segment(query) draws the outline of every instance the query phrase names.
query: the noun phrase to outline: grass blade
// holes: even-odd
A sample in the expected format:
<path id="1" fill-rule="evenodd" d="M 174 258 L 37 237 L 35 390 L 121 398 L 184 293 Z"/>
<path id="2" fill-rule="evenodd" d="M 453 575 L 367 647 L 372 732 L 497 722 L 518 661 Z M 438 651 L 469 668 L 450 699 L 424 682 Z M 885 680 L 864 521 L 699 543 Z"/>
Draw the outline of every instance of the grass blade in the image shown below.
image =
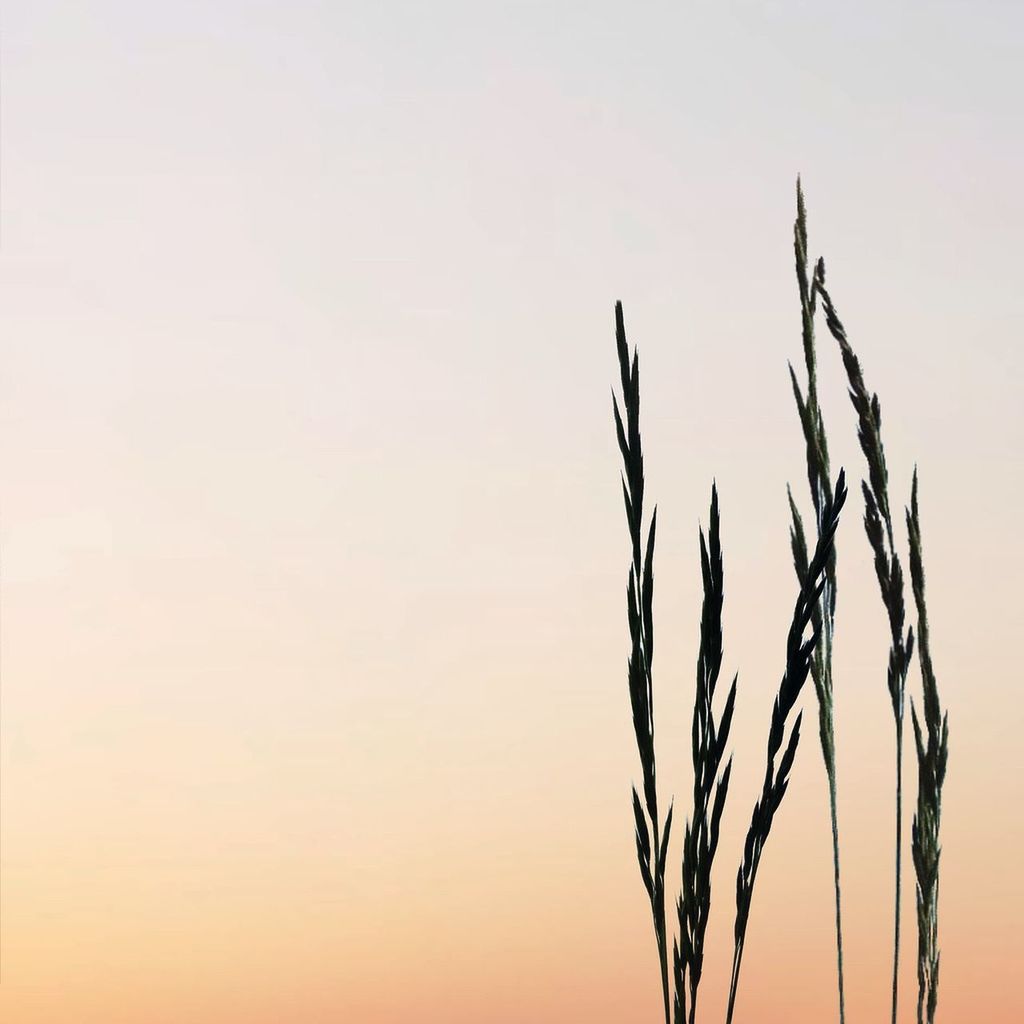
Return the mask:
<path id="1" fill-rule="evenodd" d="M 881 434 L 881 415 L 878 397 L 868 391 L 858 359 L 852 348 L 826 288 L 824 261 L 819 259 L 815 271 L 814 289 L 821 298 L 829 331 L 839 346 L 848 381 L 850 398 L 858 419 L 858 439 L 868 467 L 868 478 L 861 482 L 865 508 L 864 519 L 865 531 L 874 556 L 875 571 L 890 628 L 887 682 L 894 718 L 896 737 L 895 885 L 894 944 L 891 1011 L 893 1024 L 897 1022 L 901 931 L 902 785 L 903 737 L 906 680 L 914 645 L 914 636 L 911 627 L 905 630 L 904 577 L 895 544 L 888 489 L 888 474 Z"/>
<path id="2" fill-rule="evenodd" d="M 680 940 L 674 951 L 675 1015 L 676 1024 L 694 1024 L 704 957 L 704 942 L 711 905 L 711 871 L 718 844 L 719 828 L 731 777 L 731 759 L 721 771 L 735 706 L 737 681 L 734 677 L 717 724 L 714 713 L 714 700 L 721 667 L 723 651 L 722 613 L 724 596 L 720 521 L 717 489 L 713 485 L 707 538 L 702 529 L 699 534 L 703 597 L 692 726 L 693 810 L 684 835 L 681 890 L 677 906 Z M 687 993 L 689 997 L 689 1011 L 687 1016 Z"/>
<path id="3" fill-rule="evenodd" d="M 765 775 L 762 792 L 754 808 L 744 847 L 744 856 L 737 874 L 736 897 L 735 945 L 726 1024 L 732 1024 L 752 896 L 762 853 L 788 785 L 790 772 L 799 742 L 801 715 L 790 725 L 796 702 L 811 670 L 820 634 L 814 629 L 809 640 L 804 638 L 824 589 L 826 567 L 831 556 L 841 511 L 847 496 L 844 473 L 840 470 L 833 497 L 822 505 L 822 528 L 811 560 L 800 586 L 787 639 L 785 669 L 774 704 L 769 732 Z M 787 730 L 789 737 L 780 759 Z"/>
<path id="4" fill-rule="evenodd" d="M 932 662 L 925 596 L 925 586 L 918 502 L 918 477 L 914 471 L 911 505 L 906 514 L 910 545 L 910 570 L 918 624 L 918 659 L 922 676 L 924 727 L 923 731 L 912 701 L 911 708 L 918 763 L 918 797 L 912 832 L 912 854 L 915 868 L 918 930 L 918 1024 L 934 1024 L 938 995 L 940 957 L 938 946 L 938 889 L 939 883 L 941 799 L 948 757 L 948 716 L 942 711 Z"/>
<path id="5" fill-rule="evenodd" d="M 653 567 L 656 531 L 656 508 L 652 514 L 645 544 L 643 533 L 644 472 L 639 420 L 640 411 L 639 362 L 635 349 L 630 359 L 621 301 L 615 307 L 617 348 L 622 390 L 623 417 L 617 400 L 613 394 L 613 411 L 617 438 L 623 461 L 623 492 L 632 553 L 627 586 L 627 613 L 630 635 L 630 648 L 627 675 L 635 737 L 641 766 L 643 802 L 634 787 L 633 800 L 637 852 L 642 881 L 649 898 L 657 944 L 666 1024 L 671 1024 L 671 1000 L 669 984 L 665 904 L 665 863 L 672 813 L 670 809 L 662 830 L 658 809 L 654 733 L 652 670 L 654 643 L 653 616 Z"/>
<path id="6" fill-rule="evenodd" d="M 802 341 L 807 375 L 806 398 L 802 392 L 795 372 L 790 365 L 791 384 L 805 441 L 807 475 L 819 537 L 823 526 L 822 513 L 832 494 L 826 431 L 818 398 L 814 323 L 816 300 L 815 283 L 808 270 L 806 208 L 799 178 L 797 185 L 797 216 L 794 225 L 794 252 L 801 310 Z M 819 736 L 828 785 L 833 861 L 839 1016 L 840 1024 L 845 1024 L 845 1004 L 838 816 L 834 724 L 833 678 L 833 645 L 837 591 L 834 547 L 826 564 L 821 600 L 813 612 L 812 625 L 820 639 L 811 668 L 818 706 Z M 792 521 L 791 544 L 797 578 L 802 582 L 807 572 L 807 549 L 802 520 L 791 491 L 788 491 Z"/>

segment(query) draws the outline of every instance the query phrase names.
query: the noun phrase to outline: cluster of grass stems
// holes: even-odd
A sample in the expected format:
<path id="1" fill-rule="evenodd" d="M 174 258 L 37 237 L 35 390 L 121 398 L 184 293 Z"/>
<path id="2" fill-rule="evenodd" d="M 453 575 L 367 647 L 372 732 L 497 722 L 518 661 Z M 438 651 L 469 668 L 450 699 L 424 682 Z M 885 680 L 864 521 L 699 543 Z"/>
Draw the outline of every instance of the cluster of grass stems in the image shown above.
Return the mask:
<path id="1" fill-rule="evenodd" d="M 733 956 L 726 1022 L 733 1020 L 753 892 L 763 851 L 787 788 L 800 739 L 802 713 L 796 706 L 809 675 L 817 698 L 819 739 L 828 784 L 833 863 L 839 1022 L 845 1024 L 845 1005 L 833 677 L 837 584 L 836 533 L 847 493 L 843 470 L 832 484 L 825 424 L 818 396 L 815 320 L 820 304 L 829 333 L 838 345 L 868 472 L 862 484 L 865 530 L 889 627 L 886 679 L 895 725 L 895 900 L 891 1021 L 897 1019 L 900 946 L 903 728 L 907 678 L 915 649 L 915 631 L 906 625 L 903 573 L 894 530 L 878 396 L 870 392 L 825 283 L 825 261 L 808 261 L 806 203 L 798 180 L 794 242 L 806 384 L 802 386 L 790 365 L 790 378 L 804 440 L 807 477 L 814 517 L 813 551 L 795 498 L 789 488 L 790 545 L 799 588 L 787 637 L 785 667 L 770 719 L 764 780 L 753 810 L 737 874 Z M 653 694 L 653 573 L 657 512 L 644 519 L 644 468 L 640 426 L 639 358 L 627 343 L 622 305 L 617 302 L 615 312 L 622 404 L 613 394 L 613 413 L 622 462 L 622 482 L 631 550 L 626 596 L 630 642 L 627 676 L 634 731 L 641 768 L 641 786 L 632 793 L 637 859 L 652 915 L 666 1024 L 695 1024 L 712 894 L 712 871 L 731 779 L 732 756 L 726 757 L 737 692 L 736 674 L 716 715 L 716 696 L 723 658 L 723 562 L 718 491 L 712 486 L 708 530 L 698 532 L 703 591 L 692 724 L 693 801 L 684 831 L 681 874 L 670 965 L 665 881 L 673 808 L 662 819 L 658 805 Z M 922 678 L 922 721 L 911 701 L 918 769 L 918 794 L 912 832 L 918 928 L 918 1024 L 934 1024 L 939 982 L 938 913 L 941 800 L 948 751 L 948 719 L 941 706 L 931 656 L 915 467 L 910 505 L 906 510 L 911 583 L 917 615 L 916 647 Z"/>

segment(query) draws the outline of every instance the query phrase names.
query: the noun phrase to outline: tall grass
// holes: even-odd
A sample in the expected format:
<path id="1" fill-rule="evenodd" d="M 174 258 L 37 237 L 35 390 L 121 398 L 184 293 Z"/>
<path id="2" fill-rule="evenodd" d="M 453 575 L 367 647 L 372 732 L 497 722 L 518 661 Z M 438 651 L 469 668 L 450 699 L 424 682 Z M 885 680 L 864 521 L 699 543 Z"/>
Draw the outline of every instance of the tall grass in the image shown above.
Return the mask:
<path id="1" fill-rule="evenodd" d="M 825 284 L 825 263 L 820 259 L 816 267 L 814 286 L 821 298 L 828 328 L 839 346 L 848 382 L 850 398 L 858 419 L 858 438 L 868 466 L 868 478 L 862 481 L 865 531 L 874 556 L 874 566 L 882 600 L 887 613 L 890 632 L 887 683 L 894 718 L 896 743 L 895 824 L 895 880 L 894 943 L 891 1011 L 893 1024 L 897 1021 L 901 928 L 901 896 L 903 735 L 906 680 L 914 648 L 913 628 L 905 630 L 904 577 L 895 543 L 888 484 L 888 472 L 881 432 L 881 412 L 878 397 L 867 390 L 859 360 L 851 347 Z"/>
<path id="2" fill-rule="evenodd" d="M 948 718 L 941 708 L 931 655 L 930 638 L 925 599 L 925 583 L 918 502 L 918 478 L 916 468 L 913 479 L 911 504 L 906 514 L 910 548 L 910 569 L 918 623 L 918 652 L 922 678 L 924 726 L 924 734 L 913 701 L 911 707 L 918 764 L 918 797 L 912 832 L 912 852 L 916 876 L 916 895 L 918 930 L 918 991 L 917 1014 L 918 1024 L 933 1024 L 937 1005 L 940 961 L 938 946 L 938 887 L 939 881 L 941 798 L 948 757 Z"/>
<path id="3" fill-rule="evenodd" d="M 658 807 L 655 750 L 652 669 L 654 649 L 653 614 L 653 565 L 657 509 L 652 514 L 644 546 L 644 466 L 639 424 L 640 406 L 638 353 L 629 354 L 621 302 L 615 307 L 617 344 L 625 422 L 613 394 L 613 408 L 618 442 L 623 462 L 623 493 L 632 552 L 628 576 L 627 599 L 630 645 L 627 674 L 634 730 L 642 773 L 643 802 L 634 787 L 632 791 L 636 846 L 641 877 L 650 902 L 659 960 L 666 1024 L 671 1024 L 671 999 L 669 987 L 665 903 L 665 865 L 672 818 L 671 806 L 662 828 Z"/>
<path id="4" fill-rule="evenodd" d="M 700 530 L 700 553 L 703 588 L 703 598 L 692 727 L 693 811 L 686 827 L 683 847 L 681 891 L 677 903 L 679 938 L 674 948 L 675 1024 L 694 1024 L 704 956 L 704 941 L 710 912 L 712 867 L 718 844 L 720 824 L 728 792 L 732 763 L 731 758 L 720 775 L 734 712 L 738 676 L 734 677 L 717 724 L 713 704 L 723 656 L 722 614 L 724 595 L 724 580 L 717 487 L 713 486 L 707 539 Z M 687 1016 L 687 985 L 689 990 L 689 1012 Z"/>
<path id="5" fill-rule="evenodd" d="M 933 1024 L 937 1005 L 939 972 L 938 929 L 939 836 L 941 797 L 948 756 L 948 720 L 941 708 L 932 660 L 925 596 L 925 586 L 918 501 L 918 475 L 915 467 L 910 507 L 905 511 L 909 542 L 911 581 L 917 615 L 917 652 L 921 671 L 925 725 L 923 731 L 912 701 L 911 707 L 918 767 L 918 797 L 912 832 L 912 853 L 915 871 L 918 932 L 918 1024 Z M 849 385 L 851 400 L 858 417 L 858 435 L 868 463 L 869 479 L 863 483 L 866 532 L 875 556 L 876 573 L 890 622 L 891 639 L 887 680 L 897 727 L 896 903 L 892 1000 L 892 1022 L 896 1023 L 898 1008 L 898 971 L 900 947 L 900 862 L 902 811 L 902 738 L 906 680 L 916 643 L 912 627 L 905 632 L 904 579 L 895 547 L 878 396 L 868 392 L 859 363 L 825 285 L 825 263 L 819 259 L 814 284 L 822 299 L 828 328 L 839 345 Z"/>
<path id="6" fill-rule="evenodd" d="M 823 504 L 821 520 L 822 527 L 813 556 L 802 579 L 787 639 L 785 668 L 773 708 L 767 746 L 766 770 L 761 794 L 754 808 L 744 846 L 743 860 L 737 874 L 734 953 L 726 1024 L 732 1021 L 733 1017 L 752 897 L 762 854 L 776 814 L 784 798 L 800 737 L 801 711 L 790 728 L 790 722 L 797 700 L 810 671 L 819 639 L 819 632 L 813 629 L 810 639 L 804 639 L 826 585 L 826 565 L 831 556 L 840 513 L 847 497 L 844 472 L 840 471 L 833 497 Z M 783 746 L 787 729 L 790 737 Z"/>
<path id="7" fill-rule="evenodd" d="M 809 675 L 817 696 L 819 736 L 828 781 L 832 840 L 840 1024 L 846 1024 L 832 666 L 837 586 L 835 535 L 847 495 L 844 472 L 831 482 L 827 440 L 818 394 L 815 318 L 820 303 L 828 330 L 838 344 L 868 471 L 862 485 L 865 530 L 888 623 L 888 687 L 896 733 L 895 906 L 891 1021 L 898 1019 L 900 940 L 903 728 L 907 677 L 915 646 L 915 631 L 906 624 L 903 571 L 895 539 L 879 399 L 870 391 L 825 284 L 825 262 L 819 259 L 812 270 L 808 258 L 805 202 L 798 180 L 794 243 L 807 383 L 802 387 L 791 365 L 790 378 L 805 441 L 807 476 L 814 512 L 815 540 L 812 554 L 797 503 L 789 489 L 791 550 L 799 588 L 787 637 L 785 667 L 772 710 L 762 788 L 751 815 L 736 881 L 736 916 L 726 1024 L 733 1022 L 754 889 L 765 845 L 787 789 L 800 738 L 802 713 L 796 706 Z M 653 579 L 657 510 L 645 519 L 644 466 L 640 429 L 639 358 L 627 343 L 621 302 L 614 310 L 622 402 L 613 394 L 614 423 L 622 460 L 622 483 L 631 551 L 627 587 L 627 616 L 630 640 L 627 680 L 642 781 L 632 792 L 637 859 L 654 926 L 665 1024 L 695 1024 L 712 893 L 712 874 L 731 777 L 732 756 L 725 760 L 738 688 L 735 675 L 717 718 L 715 707 L 723 656 L 724 575 L 717 486 L 712 487 L 708 531 L 698 533 L 703 591 L 692 727 L 693 806 L 685 828 L 670 973 L 665 878 L 673 811 L 661 818 L 655 757 Z M 941 798 L 947 763 L 948 721 L 940 703 L 931 655 L 915 468 L 910 506 L 906 509 L 911 583 L 917 612 L 917 648 L 922 678 L 922 720 L 911 703 L 918 767 L 918 794 L 912 834 L 918 921 L 918 1024 L 934 1024 L 939 985 L 938 912 Z"/>
<path id="8" fill-rule="evenodd" d="M 807 377 L 806 396 L 802 391 L 791 363 L 789 368 L 791 383 L 805 441 L 807 474 L 814 512 L 817 535 L 821 537 L 823 511 L 832 497 L 827 437 L 818 397 L 814 323 L 816 296 L 808 260 L 806 211 L 801 182 L 797 180 L 797 215 L 794 227 L 794 250 L 801 311 L 801 334 Z M 845 1006 L 837 787 L 834 731 L 833 656 L 837 588 L 835 547 L 825 565 L 824 584 L 820 602 L 814 610 L 812 622 L 821 639 L 812 661 L 811 672 L 817 698 L 820 742 L 828 785 L 832 839 L 838 994 L 840 1024 L 845 1024 Z M 802 581 L 808 570 L 807 545 L 801 516 L 790 490 L 789 500 L 792 522 L 790 537 L 797 578 Z"/>

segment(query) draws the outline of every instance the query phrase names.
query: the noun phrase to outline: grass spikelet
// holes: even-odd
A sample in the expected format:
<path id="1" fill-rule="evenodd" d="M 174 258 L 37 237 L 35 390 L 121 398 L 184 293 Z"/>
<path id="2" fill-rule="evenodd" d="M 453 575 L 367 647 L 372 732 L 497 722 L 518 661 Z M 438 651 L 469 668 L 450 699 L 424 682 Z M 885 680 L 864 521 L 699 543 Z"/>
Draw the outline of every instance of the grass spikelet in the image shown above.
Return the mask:
<path id="1" fill-rule="evenodd" d="M 914 646 L 913 629 L 905 628 L 904 576 L 895 546 L 888 488 L 888 475 L 881 433 L 881 415 L 878 397 L 867 389 L 859 361 L 851 346 L 825 285 L 825 262 L 819 259 L 815 271 L 814 289 L 821 298 L 828 328 L 839 346 L 848 381 L 850 398 L 858 419 L 858 439 L 868 467 L 868 478 L 862 482 L 865 531 L 874 556 L 875 571 L 890 627 L 890 638 L 887 679 L 896 732 L 895 900 L 892 990 L 892 1024 L 896 1024 L 898 1007 L 898 975 L 900 952 L 901 863 L 902 847 L 902 776 L 905 685 Z"/>
<path id="2" fill-rule="evenodd" d="M 938 887 L 939 883 L 941 796 L 946 771 L 948 750 L 948 716 L 942 711 L 932 663 L 925 597 L 925 587 L 918 502 L 918 477 L 914 471 L 911 505 L 906 511 L 910 550 L 910 572 L 917 614 L 918 656 L 922 679 L 924 727 L 923 731 L 912 700 L 911 708 L 918 764 L 918 799 L 912 830 L 912 855 L 915 869 L 918 934 L 918 989 L 917 1024 L 934 1024 L 938 995 L 940 958 L 938 947 Z"/>
<path id="3" fill-rule="evenodd" d="M 737 874 L 736 897 L 735 945 L 726 1024 L 732 1022 L 752 896 L 762 853 L 775 816 L 785 795 L 800 736 L 801 712 L 789 726 L 797 699 L 810 672 L 819 637 L 818 631 L 813 629 L 809 640 L 805 635 L 824 590 L 826 566 L 831 555 L 840 514 L 847 496 L 844 473 L 840 471 L 832 499 L 823 504 L 821 518 L 822 526 L 813 555 L 801 582 L 787 639 L 785 669 L 773 707 L 767 746 L 766 768 L 762 792 L 754 808 L 744 847 L 743 859 Z"/>
<path id="4" fill-rule="evenodd" d="M 817 293 L 809 273 L 805 202 L 799 178 L 797 184 L 797 215 L 794 227 L 794 252 L 801 310 L 802 343 L 807 374 L 807 390 L 804 396 L 791 363 L 788 369 L 805 441 L 807 472 L 818 536 L 822 529 L 822 514 L 832 495 L 827 438 L 818 397 L 814 322 Z M 840 1024 L 845 1024 L 845 1008 L 837 788 L 834 732 L 833 653 L 836 601 L 836 556 L 834 546 L 826 563 L 821 599 L 812 616 L 812 626 L 821 637 L 810 669 L 817 697 L 820 743 L 828 782 L 833 861 L 839 1014 Z M 807 548 L 802 519 L 790 489 L 788 493 L 792 523 L 790 536 L 795 570 L 801 583 L 807 571 Z"/>
<path id="5" fill-rule="evenodd" d="M 656 508 L 652 514 L 644 543 L 644 466 L 639 424 L 640 404 L 638 354 L 635 349 L 630 358 L 621 302 L 615 303 L 616 336 L 625 420 L 613 393 L 613 409 L 618 442 L 623 462 L 623 493 L 632 552 L 627 585 L 627 606 L 630 642 L 627 676 L 634 731 L 641 766 L 643 798 L 633 789 L 633 805 L 637 854 L 641 877 L 650 902 L 658 953 L 666 1024 L 671 1024 L 671 1000 L 669 988 L 665 903 L 665 864 L 672 819 L 671 806 L 662 828 L 657 801 L 652 674 L 654 646 L 653 615 L 653 564 L 656 529 Z"/>
<path id="6" fill-rule="evenodd" d="M 692 754 L 694 777 L 692 816 L 686 827 L 683 847 L 681 891 L 677 906 L 680 938 L 674 948 L 673 962 L 675 986 L 674 1017 L 676 1024 L 694 1024 L 704 956 L 704 941 L 711 905 L 711 871 L 718 844 L 720 823 L 728 792 L 732 763 L 731 758 L 721 772 L 735 705 L 737 681 L 734 677 L 717 724 L 713 705 L 723 657 L 722 613 L 724 594 L 718 491 L 713 485 L 707 538 L 700 530 L 700 552 L 703 586 L 703 598 L 692 727 Z"/>

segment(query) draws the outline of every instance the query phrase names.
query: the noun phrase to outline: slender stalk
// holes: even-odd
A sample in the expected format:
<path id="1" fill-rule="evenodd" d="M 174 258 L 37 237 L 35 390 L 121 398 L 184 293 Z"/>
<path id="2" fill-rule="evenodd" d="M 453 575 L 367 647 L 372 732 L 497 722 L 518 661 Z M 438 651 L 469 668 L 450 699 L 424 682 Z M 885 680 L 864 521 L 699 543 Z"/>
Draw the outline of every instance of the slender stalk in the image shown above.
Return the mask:
<path id="1" fill-rule="evenodd" d="M 730 985 L 729 998 L 727 1010 L 727 1024 L 731 1024 L 733 1017 L 742 957 L 745 942 L 741 941 L 735 946 L 732 969 L 730 977 Z"/>
<path id="2" fill-rule="evenodd" d="M 652 903 L 660 970 L 663 999 L 663 1005 L 666 1024 L 671 1024 L 671 998 L 669 983 L 666 929 L 666 917 L 664 899 L 664 885 L 662 880 L 657 898 Z M 655 818 L 654 833 L 655 849 L 660 849 L 658 825 Z"/>
<path id="3" fill-rule="evenodd" d="M 912 852 L 916 877 L 918 936 L 918 993 L 917 1014 L 918 1024 L 934 1024 L 938 996 L 940 959 L 938 944 L 938 894 L 939 890 L 941 798 L 948 758 L 948 715 L 942 710 L 931 656 L 930 637 L 925 597 L 925 586 L 918 502 L 918 477 L 914 471 L 911 505 L 905 512 L 910 544 L 910 570 L 918 624 L 918 656 L 922 680 L 924 730 L 912 700 L 911 707 L 918 766 L 918 795 L 912 833 Z"/>
<path id="4" fill-rule="evenodd" d="M 845 1019 L 842 929 L 840 873 L 838 822 L 836 803 L 836 784 L 834 774 L 829 780 L 829 790 L 832 833 L 834 873 L 835 912 L 837 943 L 837 959 L 840 1017 L 841 1022 Z"/>
<path id="5" fill-rule="evenodd" d="M 734 676 L 719 719 L 715 718 L 714 702 L 723 656 L 722 614 L 724 595 L 724 579 L 717 489 L 713 485 L 707 538 L 700 530 L 700 551 L 703 588 L 703 597 L 691 738 L 693 773 L 693 812 L 686 826 L 683 848 L 681 889 L 678 904 L 679 941 L 673 950 L 676 1024 L 695 1024 L 698 994 L 703 969 L 705 936 L 710 913 L 712 867 L 718 844 L 720 823 L 731 778 L 731 758 L 722 770 L 736 700 L 737 680 Z M 689 1011 L 687 1017 L 687 984 L 689 991 Z"/>
<path id="6" fill-rule="evenodd" d="M 892 990 L 892 1024 L 896 1024 L 898 1008 L 898 975 L 900 952 L 900 927 L 902 825 L 902 778 L 903 748 L 903 722 L 901 716 L 896 723 L 896 770 L 895 877 L 894 952 Z"/>
<path id="7" fill-rule="evenodd" d="M 839 346 L 848 381 L 850 398 L 858 419 L 858 438 L 868 466 L 868 478 L 862 481 L 865 532 L 872 550 L 881 597 L 888 616 L 890 630 L 887 681 L 896 731 L 896 778 L 895 887 L 892 1022 L 897 1021 L 900 942 L 901 892 L 903 723 L 905 708 L 905 686 L 914 647 L 913 628 L 905 628 L 904 575 L 895 545 L 888 487 L 888 474 L 881 432 L 881 412 L 877 395 L 868 391 L 859 361 L 851 346 L 825 285 L 825 263 L 820 258 L 815 268 L 814 289 L 821 299 L 829 331 Z"/>
<path id="8" fill-rule="evenodd" d="M 831 556 L 840 513 L 847 497 L 844 472 L 839 472 L 834 496 L 822 506 L 822 527 L 813 556 L 802 578 L 787 639 L 785 669 L 774 704 L 768 738 L 765 776 L 761 794 L 755 805 L 745 842 L 743 859 L 737 874 L 734 958 L 726 1022 L 732 1024 L 753 890 L 762 854 L 774 819 L 787 789 L 791 770 L 799 742 L 802 713 L 798 714 L 791 728 L 790 721 L 797 700 L 810 672 L 821 634 L 813 625 L 826 580 L 826 567 Z M 813 628 L 810 639 L 805 641 L 804 637 L 809 626 Z M 787 730 L 790 734 L 783 753 L 783 744 Z"/>
<path id="9" fill-rule="evenodd" d="M 652 511 L 645 545 L 643 524 L 644 475 L 643 456 L 639 425 L 640 403 L 638 356 L 635 349 L 630 359 L 621 303 L 615 303 L 616 337 L 625 421 L 613 394 L 613 409 L 617 438 L 623 461 L 622 483 L 631 550 L 627 589 L 627 607 L 630 641 L 627 677 L 635 737 L 642 771 L 643 802 L 635 787 L 632 791 L 637 855 L 642 880 L 649 899 L 658 952 L 666 1024 L 671 1024 L 672 1001 L 669 987 L 665 905 L 665 864 L 672 819 L 671 805 L 662 828 L 657 799 L 652 671 L 654 648 L 653 609 L 653 567 L 657 510 Z"/>
<path id="10" fill-rule="evenodd" d="M 819 537 L 821 532 L 823 507 L 832 495 L 827 437 L 817 392 L 817 373 L 814 321 L 817 295 L 808 262 L 806 212 L 801 183 L 797 180 L 797 216 L 794 225 L 794 253 L 801 311 L 801 334 L 807 377 L 806 398 L 790 364 L 791 383 L 805 440 L 807 475 Z M 813 623 L 821 638 L 811 668 L 819 709 L 819 736 L 828 783 L 834 878 L 839 1024 L 845 1024 L 845 1006 L 836 776 L 833 687 L 833 645 L 837 587 L 835 550 L 826 563 L 824 586 L 819 606 L 815 609 Z M 789 499 L 792 519 L 791 542 L 797 576 L 801 581 L 807 570 L 807 552 L 802 521 L 790 490 Z"/>

